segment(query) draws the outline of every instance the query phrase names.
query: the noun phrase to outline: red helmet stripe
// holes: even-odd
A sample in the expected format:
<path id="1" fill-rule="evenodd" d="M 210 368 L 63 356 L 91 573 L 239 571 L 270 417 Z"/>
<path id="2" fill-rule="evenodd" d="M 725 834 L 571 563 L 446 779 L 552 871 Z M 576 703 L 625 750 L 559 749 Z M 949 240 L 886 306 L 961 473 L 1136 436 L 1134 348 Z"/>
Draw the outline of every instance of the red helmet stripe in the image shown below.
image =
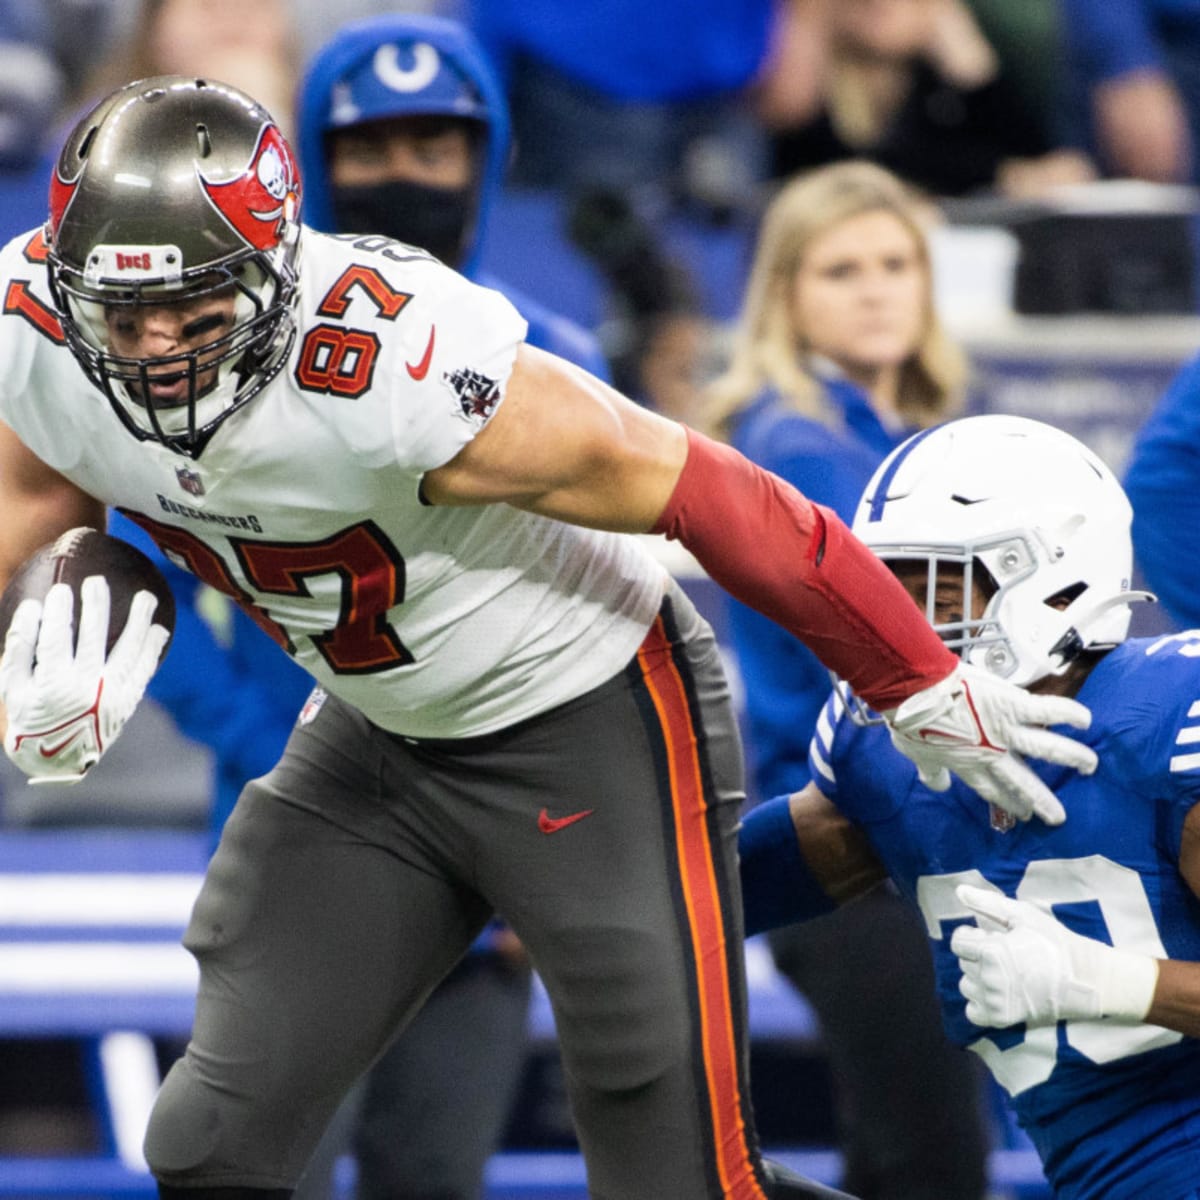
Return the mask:
<path id="1" fill-rule="evenodd" d="M 56 236 L 62 220 L 76 192 L 79 179 L 78 174 L 73 180 L 65 180 L 56 169 L 51 175 L 49 194 L 49 229 L 52 237 Z"/>
<path id="2" fill-rule="evenodd" d="M 299 176 L 291 150 L 276 125 L 264 125 L 251 158 L 242 174 L 222 183 L 213 183 L 200 174 L 200 180 L 208 197 L 226 220 L 249 244 L 260 250 L 269 250 L 278 244 L 288 224 L 296 215 L 300 194 Z"/>

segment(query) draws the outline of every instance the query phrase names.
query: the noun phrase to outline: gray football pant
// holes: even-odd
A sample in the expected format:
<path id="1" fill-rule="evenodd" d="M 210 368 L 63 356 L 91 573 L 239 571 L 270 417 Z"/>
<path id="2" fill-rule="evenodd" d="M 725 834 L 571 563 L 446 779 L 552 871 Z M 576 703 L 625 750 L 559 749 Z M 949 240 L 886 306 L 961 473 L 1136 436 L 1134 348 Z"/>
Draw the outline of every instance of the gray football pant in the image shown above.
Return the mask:
<path id="1" fill-rule="evenodd" d="M 517 1095 L 528 1048 L 527 1019 L 532 988 L 529 968 L 492 953 L 471 951 L 433 992 L 406 1028 L 352 1092 L 325 1133 L 294 1194 L 297 1200 L 330 1200 L 337 1158 L 353 1151 L 358 1163 L 356 1200 L 481 1200 L 487 1161 L 499 1149 Z"/>
<path id="2" fill-rule="evenodd" d="M 498 734 L 452 742 L 415 742 L 383 733 L 350 708 L 330 698 L 313 721 L 295 732 L 277 769 L 246 787 L 214 856 L 184 940 L 201 965 L 193 1039 L 159 1092 L 147 1137 L 147 1158 L 160 1181 L 178 1186 L 292 1187 L 341 1098 L 462 954 L 494 910 L 506 918 L 527 947 L 552 999 L 571 1104 L 593 1196 L 599 1200 L 760 1200 L 765 1195 L 746 1082 L 745 996 L 735 831 L 743 792 L 740 746 L 714 639 L 689 602 L 674 586 L 641 650 L 621 674 L 583 697 Z M 548 833 L 538 827 L 541 816 L 579 818 Z"/>

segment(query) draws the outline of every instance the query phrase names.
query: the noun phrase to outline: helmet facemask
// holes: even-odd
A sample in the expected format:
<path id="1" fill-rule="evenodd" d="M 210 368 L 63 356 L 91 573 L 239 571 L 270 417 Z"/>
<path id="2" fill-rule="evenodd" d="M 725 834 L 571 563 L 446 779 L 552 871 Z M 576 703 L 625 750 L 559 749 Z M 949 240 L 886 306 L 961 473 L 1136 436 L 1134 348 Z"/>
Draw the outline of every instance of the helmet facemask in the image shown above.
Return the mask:
<path id="1" fill-rule="evenodd" d="M 87 377 L 103 392 L 126 428 L 138 439 L 157 441 L 175 452 L 197 458 L 221 423 L 259 393 L 283 366 L 294 340 L 300 234 L 300 184 L 291 149 L 268 113 L 245 94 L 221 83 L 175 75 L 138 81 L 114 92 L 80 121 L 69 136 L 52 175 L 47 235 L 49 283 L 68 345 Z M 153 337 L 134 334 L 141 322 L 153 322 L 152 309 L 229 304 L 206 341 L 203 325 L 187 333 L 190 321 L 154 322 Z M 130 316 L 127 330 L 119 326 L 122 312 Z"/>
<path id="2" fill-rule="evenodd" d="M 890 551 L 883 557 L 887 565 L 902 581 L 948 648 L 970 662 L 986 657 L 998 667 L 1010 657 L 1005 633 L 996 618 L 998 588 L 991 574 L 968 547 L 930 547 L 903 551 Z"/>
<path id="3" fill-rule="evenodd" d="M 1126 591 L 1100 599 L 1083 579 L 1046 589 L 1046 584 L 1057 585 L 1063 572 L 1039 572 L 1040 556 L 1062 557 L 1057 548 L 1049 550 L 1027 531 L 1014 531 L 1011 535 L 989 538 L 967 545 L 880 550 L 881 557 L 899 574 L 904 564 L 921 564 L 924 596 L 918 603 L 946 645 L 964 660 L 1023 686 L 1062 672 L 1086 649 L 1108 649 L 1124 640 L 1130 620 L 1128 605 L 1145 594 Z M 945 617 L 947 579 L 955 590 L 954 619 Z"/>
<path id="4" fill-rule="evenodd" d="M 158 441 L 172 449 L 195 458 L 223 420 L 253 398 L 282 367 L 295 333 L 295 318 L 290 300 L 296 286 L 293 272 L 283 275 L 267 253 L 250 250 L 239 258 L 174 279 L 161 277 L 136 281 L 107 281 L 96 271 L 79 273 L 52 259 L 51 286 L 67 340 L 88 377 L 104 392 L 123 423 L 138 438 Z M 161 306 L 203 305 L 206 300 L 230 300 L 232 319 L 226 332 L 195 348 L 164 356 L 128 357 L 114 348 L 110 324 L 119 321 L 122 311 Z M 187 381 L 184 395 L 156 405 L 151 387 L 180 381 Z M 101 247 L 92 257 L 102 262 L 108 249 Z M 172 257 L 172 247 L 161 247 L 163 258 Z"/>

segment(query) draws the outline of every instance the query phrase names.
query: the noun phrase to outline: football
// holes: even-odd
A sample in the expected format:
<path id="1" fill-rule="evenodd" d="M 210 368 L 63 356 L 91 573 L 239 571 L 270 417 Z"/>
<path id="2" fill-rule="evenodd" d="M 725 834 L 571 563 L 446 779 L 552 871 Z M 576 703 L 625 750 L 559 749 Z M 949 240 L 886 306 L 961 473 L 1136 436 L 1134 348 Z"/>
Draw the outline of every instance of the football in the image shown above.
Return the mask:
<path id="1" fill-rule="evenodd" d="M 175 620 L 174 597 L 166 580 L 156 565 L 141 551 L 129 543 L 92 528 L 80 527 L 66 532 L 55 541 L 34 552 L 14 573 L 0 598 L 0 635 L 6 635 L 14 613 L 21 601 L 30 598 L 42 599 L 54 583 L 64 582 L 72 586 L 76 599 L 76 622 L 79 610 L 79 589 L 85 577 L 102 575 L 110 585 L 111 605 L 106 653 L 111 651 L 125 625 L 133 597 L 140 590 L 150 590 L 159 600 L 152 619 L 173 634 Z"/>

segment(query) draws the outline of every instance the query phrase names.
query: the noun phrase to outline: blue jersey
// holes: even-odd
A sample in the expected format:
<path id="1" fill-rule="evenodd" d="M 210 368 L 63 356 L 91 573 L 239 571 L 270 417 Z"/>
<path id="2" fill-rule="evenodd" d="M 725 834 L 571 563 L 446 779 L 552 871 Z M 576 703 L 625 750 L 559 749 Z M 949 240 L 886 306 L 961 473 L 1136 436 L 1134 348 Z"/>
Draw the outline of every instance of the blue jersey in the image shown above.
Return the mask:
<path id="1" fill-rule="evenodd" d="M 957 960 L 949 947 L 952 930 L 969 918 L 954 891 L 965 882 L 1052 907 L 1059 920 L 1083 935 L 1157 957 L 1200 961 L 1200 904 L 1178 872 L 1183 821 L 1200 796 L 1200 631 L 1155 640 L 1135 639 L 1109 653 L 1095 668 L 1077 697 L 1093 711 L 1092 728 L 1076 735 L 1097 749 L 1100 766 L 1091 778 L 1045 764 L 1037 768 L 1067 808 L 1066 824 L 1050 828 L 1035 820 L 1004 834 L 991 827 L 987 805 L 957 781 L 943 794 L 921 786 L 913 765 L 893 750 L 883 725 L 855 726 L 835 695 L 823 711 L 810 755 L 812 779 L 865 832 L 892 879 L 925 916 L 933 953 L 945 1027 L 951 1039 L 979 1053 L 1008 1094 L 1022 1126 L 1028 1131 L 1060 1200 L 1175 1200 L 1194 1197 L 1200 1175 L 1200 1041 L 1155 1026 L 1066 1020 L 1055 1027 L 982 1031 L 966 1019 Z"/>
<path id="2" fill-rule="evenodd" d="M 1134 511 L 1132 534 L 1136 557 L 1151 587 L 1180 629 L 1200 625 L 1200 575 L 1190 554 L 1181 552 L 1179 530 L 1193 528 L 1200 519 L 1200 415 L 1200 356 L 1196 356 L 1181 368 L 1151 414 L 1139 429 L 1123 482 Z"/>

